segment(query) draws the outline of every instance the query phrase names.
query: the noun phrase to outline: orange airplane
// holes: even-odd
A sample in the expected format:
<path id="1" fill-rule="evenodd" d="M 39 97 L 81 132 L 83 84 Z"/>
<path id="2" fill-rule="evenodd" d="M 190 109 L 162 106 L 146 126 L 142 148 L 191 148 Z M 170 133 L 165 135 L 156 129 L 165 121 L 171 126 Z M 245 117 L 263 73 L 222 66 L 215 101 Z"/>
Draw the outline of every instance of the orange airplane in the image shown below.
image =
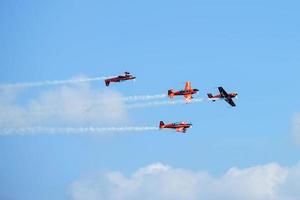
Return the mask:
<path id="1" fill-rule="evenodd" d="M 207 95 L 210 101 L 211 99 L 213 102 L 220 99 L 223 99 L 229 104 L 233 107 L 237 106 L 236 105 L 233 100 L 233 98 L 236 98 L 238 94 L 236 92 L 228 93 L 225 91 L 223 87 L 218 87 L 219 93 L 220 93 L 219 95 L 215 95 L 215 96 L 210 93 L 208 94 Z"/>
<path id="2" fill-rule="evenodd" d="M 191 86 L 191 82 L 186 82 L 185 87 L 185 89 L 183 90 L 178 91 L 174 91 L 173 89 L 168 90 L 168 96 L 171 98 L 175 97 L 173 96 L 177 96 L 181 95 L 184 96 L 185 100 L 188 102 L 190 102 L 193 97 L 192 96 L 192 95 L 197 93 L 200 90 L 196 89 L 192 89 Z"/>
<path id="3" fill-rule="evenodd" d="M 163 120 L 162 122 L 161 120 L 160 123 L 159 127 L 160 129 L 167 128 L 172 129 L 176 129 L 177 132 L 186 133 L 186 129 L 191 128 L 192 126 L 192 124 L 191 123 L 181 122 L 172 123 L 168 124 L 164 124 Z"/>

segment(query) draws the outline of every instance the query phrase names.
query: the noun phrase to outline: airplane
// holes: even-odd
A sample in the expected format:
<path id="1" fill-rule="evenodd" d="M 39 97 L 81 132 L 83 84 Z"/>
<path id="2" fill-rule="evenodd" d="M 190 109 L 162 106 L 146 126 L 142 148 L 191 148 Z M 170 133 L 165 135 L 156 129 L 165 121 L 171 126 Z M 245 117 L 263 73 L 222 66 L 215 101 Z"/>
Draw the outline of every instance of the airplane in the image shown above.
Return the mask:
<path id="1" fill-rule="evenodd" d="M 185 89 L 183 90 L 178 91 L 174 91 L 173 89 L 168 90 L 168 94 L 169 98 L 173 98 L 175 96 L 183 95 L 186 101 L 186 102 L 190 102 L 193 97 L 192 95 L 197 93 L 200 90 L 196 89 L 192 89 L 191 86 L 191 82 L 186 82 L 185 87 Z"/>
<path id="2" fill-rule="evenodd" d="M 191 123 L 181 122 L 172 123 L 168 124 L 164 124 L 163 120 L 162 122 L 161 120 L 160 123 L 159 127 L 160 129 L 167 128 L 172 129 L 176 129 L 177 132 L 186 133 L 186 129 L 191 128 L 192 126 L 192 124 Z"/>
<path id="3" fill-rule="evenodd" d="M 214 102 L 215 101 L 221 99 L 223 99 L 229 104 L 233 107 L 237 106 L 236 105 L 233 100 L 233 98 L 237 97 L 238 94 L 236 92 L 228 93 L 222 88 L 224 87 L 218 87 L 218 89 L 220 93 L 221 94 L 213 96 L 211 93 L 207 94 L 208 98 Z"/>
<path id="4" fill-rule="evenodd" d="M 110 78 L 105 80 L 105 81 L 106 86 L 110 86 L 108 85 L 112 82 L 119 82 L 129 80 L 133 80 L 137 77 L 135 77 L 128 72 L 124 72 L 124 74 L 122 75 L 118 75 L 120 76 Z"/>

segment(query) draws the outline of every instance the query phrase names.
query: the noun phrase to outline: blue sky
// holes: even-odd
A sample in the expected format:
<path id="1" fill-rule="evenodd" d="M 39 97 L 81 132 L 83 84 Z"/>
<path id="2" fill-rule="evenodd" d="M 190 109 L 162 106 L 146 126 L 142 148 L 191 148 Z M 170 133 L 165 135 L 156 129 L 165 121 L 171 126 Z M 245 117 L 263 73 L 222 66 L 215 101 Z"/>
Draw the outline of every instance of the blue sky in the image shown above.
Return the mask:
<path id="1" fill-rule="evenodd" d="M 84 75 L 90 77 L 115 75 L 128 70 L 138 77 L 136 83 L 125 83 L 112 85 L 109 89 L 124 96 L 166 93 L 169 88 L 181 89 L 187 80 L 192 81 L 192 86 L 200 90 L 199 97 L 204 97 L 207 92 L 217 92 L 216 87 L 222 85 L 229 91 L 237 91 L 240 95 L 235 109 L 230 108 L 223 102 L 168 106 L 127 110 L 130 124 L 156 126 L 160 120 L 171 121 L 189 120 L 195 125 L 185 136 L 164 132 L 129 133 L 111 136 L 67 135 L 1 136 L 0 141 L 0 199 L 68 199 L 67 189 L 73 181 L 86 174 L 114 170 L 120 171 L 127 175 L 139 168 L 153 163 L 160 162 L 178 168 L 206 171 L 214 176 L 219 176 L 234 166 L 244 168 L 274 162 L 284 166 L 294 166 L 299 160 L 299 149 L 294 143 L 291 132 L 293 116 L 300 111 L 299 106 L 300 43 L 299 1 L 293 1 L 208 1 L 84 1 L 38 1 L 1 1 L 0 6 L 0 77 L 1 83 L 14 83 L 69 79 L 78 75 Z M 42 92 L 56 89 L 56 85 L 51 87 L 33 88 L 23 91 L 19 98 L 21 104 L 25 104 Z M 92 89 L 101 91 L 105 88 L 101 81 L 91 83 Z"/>

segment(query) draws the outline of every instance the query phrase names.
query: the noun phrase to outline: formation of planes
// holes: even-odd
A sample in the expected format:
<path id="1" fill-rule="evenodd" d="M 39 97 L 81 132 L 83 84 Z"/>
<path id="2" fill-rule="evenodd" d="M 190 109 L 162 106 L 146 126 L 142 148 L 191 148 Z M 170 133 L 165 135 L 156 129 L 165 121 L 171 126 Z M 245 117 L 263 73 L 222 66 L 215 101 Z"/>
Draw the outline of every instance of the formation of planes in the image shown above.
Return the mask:
<path id="1" fill-rule="evenodd" d="M 191 82 L 186 82 L 185 85 L 185 89 L 176 91 L 172 89 L 168 90 L 168 96 L 169 98 L 173 98 L 176 96 L 183 96 L 186 102 L 189 103 L 193 99 L 193 95 L 199 92 L 199 90 L 197 89 L 193 89 L 191 86 Z M 220 94 L 214 95 L 210 93 L 207 94 L 209 100 L 213 101 L 214 102 L 217 100 L 223 100 L 233 107 L 236 107 L 236 105 L 233 100 L 233 99 L 237 97 L 238 94 L 235 92 L 227 93 L 225 89 L 222 87 L 218 87 L 219 93 Z M 166 124 L 162 121 L 160 121 L 159 128 L 162 129 L 174 129 L 178 132 L 182 133 L 186 133 L 187 129 L 192 127 L 192 123 L 183 122 L 179 122 Z M 111 82 L 115 83 L 130 80 L 134 80 L 137 78 L 128 72 L 125 72 L 124 74 L 104 80 L 106 86 L 109 86 Z"/>

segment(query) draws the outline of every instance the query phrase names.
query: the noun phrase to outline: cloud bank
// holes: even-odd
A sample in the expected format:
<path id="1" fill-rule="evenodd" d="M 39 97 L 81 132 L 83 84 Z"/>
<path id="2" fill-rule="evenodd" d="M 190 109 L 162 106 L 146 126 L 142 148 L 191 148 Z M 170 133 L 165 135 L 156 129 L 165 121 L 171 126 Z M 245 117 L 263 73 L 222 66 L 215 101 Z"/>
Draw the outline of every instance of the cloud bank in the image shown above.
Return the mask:
<path id="1" fill-rule="evenodd" d="M 126 121 L 127 115 L 122 96 L 118 92 L 107 90 L 93 89 L 89 83 L 82 83 L 65 86 L 63 86 L 43 91 L 36 97 L 25 102 L 20 102 L 19 92 L 16 90 L 12 90 L 6 89 L 0 93 L 0 129 L 28 127 L 43 126 L 57 127 L 62 126 L 69 126 L 73 127 L 84 126 L 107 126 L 121 123 Z M 91 105 L 95 105 L 99 105 L 87 110 Z"/>
<path id="2" fill-rule="evenodd" d="M 160 163 L 156 163 L 139 169 L 128 177 L 121 173 L 114 171 L 82 178 L 72 183 L 69 188 L 68 192 L 72 200 L 144 200 L 153 200 L 151 199 L 161 200 L 221 200 L 300 200 L 300 164 L 290 167 L 284 167 L 274 163 L 241 169 L 235 167 L 230 169 L 220 177 L 215 177 L 205 172 L 200 171 L 196 172 L 184 169 L 177 169 Z"/>
<path id="3" fill-rule="evenodd" d="M 293 140 L 296 144 L 300 146 L 300 114 L 296 114 L 293 118 L 292 123 L 292 132 Z"/>

